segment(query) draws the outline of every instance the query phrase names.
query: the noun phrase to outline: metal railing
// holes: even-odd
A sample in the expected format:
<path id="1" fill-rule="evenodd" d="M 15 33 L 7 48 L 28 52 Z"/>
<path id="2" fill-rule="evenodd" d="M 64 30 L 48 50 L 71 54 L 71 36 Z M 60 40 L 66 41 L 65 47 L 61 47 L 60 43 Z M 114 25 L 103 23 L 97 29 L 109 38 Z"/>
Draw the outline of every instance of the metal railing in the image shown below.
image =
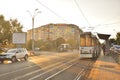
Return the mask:
<path id="1" fill-rule="evenodd" d="M 120 51 L 118 51 L 110 50 L 110 54 L 115 60 L 119 65 L 120 63 Z"/>

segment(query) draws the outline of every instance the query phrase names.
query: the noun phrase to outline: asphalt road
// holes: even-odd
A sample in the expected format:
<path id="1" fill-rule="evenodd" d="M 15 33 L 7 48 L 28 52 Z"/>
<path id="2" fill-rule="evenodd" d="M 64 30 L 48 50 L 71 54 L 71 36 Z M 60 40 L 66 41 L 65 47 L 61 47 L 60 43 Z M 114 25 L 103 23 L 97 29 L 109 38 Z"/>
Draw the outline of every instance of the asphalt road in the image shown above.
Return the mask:
<path id="1" fill-rule="evenodd" d="M 20 61 L 13 63 L 12 63 L 8 61 L 4 61 L 4 64 L 0 64 L 0 80 L 87 80 L 87 75 L 88 75 L 90 70 L 91 70 L 93 63 L 94 65 L 95 60 L 89 59 L 84 59 L 80 60 L 79 57 L 80 56 L 76 53 L 69 52 L 65 52 L 63 53 L 46 53 L 38 54 L 34 56 L 29 57 L 28 61 Z"/>

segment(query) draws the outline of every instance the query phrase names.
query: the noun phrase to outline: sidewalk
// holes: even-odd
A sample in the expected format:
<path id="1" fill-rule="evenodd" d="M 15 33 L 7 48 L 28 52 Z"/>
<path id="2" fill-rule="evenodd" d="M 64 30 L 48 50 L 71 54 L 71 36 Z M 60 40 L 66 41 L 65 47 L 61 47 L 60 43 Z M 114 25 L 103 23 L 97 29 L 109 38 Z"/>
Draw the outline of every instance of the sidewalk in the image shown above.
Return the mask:
<path id="1" fill-rule="evenodd" d="M 120 80 L 120 65 L 116 63 L 114 59 L 110 56 L 105 56 L 101 53 L 100 57 L 97 59 L 92 69 L 88 78 L 90 79 L 88 80 Z"/>

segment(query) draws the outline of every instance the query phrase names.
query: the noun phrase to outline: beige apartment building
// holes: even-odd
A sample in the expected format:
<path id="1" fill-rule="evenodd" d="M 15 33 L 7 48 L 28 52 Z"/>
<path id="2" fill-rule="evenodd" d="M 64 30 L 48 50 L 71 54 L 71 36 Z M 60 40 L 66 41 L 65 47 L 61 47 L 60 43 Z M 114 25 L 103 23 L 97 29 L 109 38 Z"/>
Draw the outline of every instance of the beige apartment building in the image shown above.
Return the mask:
<path id="1" fill-rule="evenodd" d="M 80 29 L 79 28 L 77 25 L 71 24 L 47 24 L 45 25 L 44 25 L 34 29 L 34 38 L 36 41 L 39 40 L 56 40 L 57 38 L 61 38 L 61 37 L 65 39 L 65 40 L 72 39 L 76 39 L 77 40 L 80 34 L 81 32 L 82 34 L 82 30 Z M 27 31 L 27 40 L 28 42 L 31 38 L 32 40 L 32 30 L 33 29 Z"/>

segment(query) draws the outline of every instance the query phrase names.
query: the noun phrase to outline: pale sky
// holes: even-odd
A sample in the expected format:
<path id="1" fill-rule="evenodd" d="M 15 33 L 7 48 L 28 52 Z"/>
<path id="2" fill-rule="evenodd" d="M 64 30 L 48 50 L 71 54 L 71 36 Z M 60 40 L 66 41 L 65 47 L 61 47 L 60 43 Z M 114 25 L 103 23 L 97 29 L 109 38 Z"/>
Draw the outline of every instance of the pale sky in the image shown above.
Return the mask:
<path id="1" fill-rule="evenodd" d="M 40 13 L 35 16 L 35 27 L 39 27 L 46 24 L 53 23 L 63 23 L 74 24 L 80 27 L 81 29 L 82 27 L 84 31 L 89 31 L 101 33 L 105 34 L 109 34 L 113 35 L 110 37 L 115 37 L 116 33 L 116 32 L 120 32 L 120 0 L 0 0 L 0 15 L 4 15 L 6 20 L 7 20 L 11 19 L 9 18 L 16 19 L 24 26 L 23 30 L 26 31 L 32 28 L 32 16 L 26 11 L 31 11 L 29 12 L 33 15 L 34 12 L 36 8 L 42 13 Z M 94 27 L 94 29 L 88 28 L 89 27 Z M 52 10 L 53 12 L 49 11 Z M 49 8 L 50 10 L 47 9 Z M 76 3 L 77 1 L 77 5 Z M 79 9 L 78 7 L 79 5 Z M 81 12 L 80 10 L 81 8 Z M 88 23 L 89 21 L 89 25 Z M 41 3 L 43 4 L 40 4 Z M 56 14 L 58 15 L 55 15 Z M 86 28 L 83 28 L 84 27 Z"/>

